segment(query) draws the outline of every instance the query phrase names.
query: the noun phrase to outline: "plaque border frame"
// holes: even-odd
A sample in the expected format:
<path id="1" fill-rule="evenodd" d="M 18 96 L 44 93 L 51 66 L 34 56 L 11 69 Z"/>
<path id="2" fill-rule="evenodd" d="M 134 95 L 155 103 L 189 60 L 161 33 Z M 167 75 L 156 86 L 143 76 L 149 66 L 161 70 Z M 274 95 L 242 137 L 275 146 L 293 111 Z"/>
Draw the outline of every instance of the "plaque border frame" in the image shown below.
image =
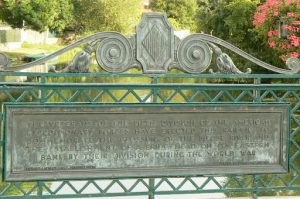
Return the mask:
<path id="1" fill-rule="evenodd" d="M 160 103 L 151 103 L 147 104 L 133 103 L 97 103 L 93 104 L 87 103 L 72 103 L 68 104 L 62 103 L 49 103 L 45 104 L 35 103 L 3 103 L 2 112 L 3 110 L 2 130 L 4 138 L 3 165 L 3 180 L 8 182 L 17 181 L 31 181 L 35 180 L 42 181 L 65 180 L 75 180 L 102 179 L 129 178 L 170 177 L 177 177 L 190 176 L 194 177 L 199 176 L 207 176 L 214 175 L 218 176 L 233 175 L 274 174 L 288 173 L 290 167 L 289 163 L 290 145 L 291 117 L 291 104 L 282 102 L 268 103 L 234 103 L 230 102 L 228 103 L 191 103 L 187 104 L 173 103 L 164 104 Z M 68 171 L 62 170 L 48 171 L 49 175 L 45 176 L 45 171 L 32 172 L 17 174 L 10 172 L 11 165 L 8 163 L 12 153 L 6 154 L 9 152 L 8 147 L 8 113 L 10 108 L 16 109 L 17 108 L 91 108 L 95 107 L 112 108 L 148 107 L 194 107 L 202 107 L 237 107 L 241 106 L 250 107 L 281 107 L 286 109 L 286 112 L 280 112 L 282 113 L 286 113 L 287 126 L 286 127 L 287 135 L 285 136 L 286 142 L 282 142 L 284 138 L 282 136 L 283 132 L 280 133 L 280 153 L 282 154 L 285 148 L 285 154 L 279 157 L 281 164 L 273 165 L 268 164 L 264 166 L 258 165 L 246 165 L 210 166 L 201 170 L 205 170 L 200 173 L 195 172 L 200 170 L 194 167 L 183 167 L 170 169 L 166 169 L 170 173 L 166 172 L 164 175 L 162 171 L 166 168 L 140 168 L 118 169 L 93 169 L 89 177 L 83 177 L 85 172 L 89 173 L 87 169 L 81 170 L 74 170 Z M 72 176 L 68 177 L 57 177 L 60 174 L 65 172 L 74 173 L 78 173 L 76 177 Z M 235 172 L 218 173 L 216 172 L 229 167 L 237 169 Z M 122 170 L 119 175 L 117 174 L 108 175 L 116 170 L 118 171 Z M 239 170 L 241 166 L 250 172 L 242 172 L 243 169 Z M 154 174 L 152 170 L 161 170 L 160 173 Z M 269 172 L 271 166 L 277 172 Z M 91 176 L 100 171 L 102 175 Z M 56 177 L 49 177 L 55 173 L 60 173 L 55 175 Z M 249 171 L 257 169 L 254 173 Z M 31 174 L 36 174 L 33 178 Z M 189 172 L 185 172 L 188 170 L 192 170 Z M 131 174 L 123 174 L 127 172 Z"/>

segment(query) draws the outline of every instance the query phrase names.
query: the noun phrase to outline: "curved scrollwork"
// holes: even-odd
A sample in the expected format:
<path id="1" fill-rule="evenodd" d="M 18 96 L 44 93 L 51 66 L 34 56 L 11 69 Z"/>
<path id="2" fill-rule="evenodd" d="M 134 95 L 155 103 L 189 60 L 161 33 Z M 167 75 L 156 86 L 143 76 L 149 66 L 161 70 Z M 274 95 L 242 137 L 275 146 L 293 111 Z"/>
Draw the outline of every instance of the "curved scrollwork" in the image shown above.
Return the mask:
<path id="1" fill-rule="evenodd" d="M 259 66 L 274 72 L 284 74 L 294 74 L 300 72 L 300 60 L 296 58 L 289 58 L 286 63 L 287 69 L 277 67 L 264 62 L 256 58 L 225 41 L 216 37 L 210 35 L 198 33 L 190 35 L 182 40 L 174 35 L 173 27 L 169 23 L 165 14 L 159 13 L 145 13 L 141 22 L 137 27 L 136 34 L 128 38 L 117 32 L 106 32 L 98 33 L 82 39 L 54 53 L 33 62 L 14 67 L 8 67 L 9 62 L 8 58 L 2 53 L 0 53 L 0 71 L 18 71 L 42 64 L 64 53 L 82 45 L 86 44 L 84 50 L 76 54 L 72 61 L 67 67 L 60 71 L 53 72 L 61 72 L 84 73 L 89 72 L 89 68 L 92 61 L 92 54 L 95 53 L 98 65 L 108 72 L 113 73 L 120 73 L 134 67 L 142 69 L 144 73 L 164 73 L 173 68 L 181 70 L 188 73 L 202 73 L 208 71 L 212 73 L 237 74 L 252 73 L 250 68 L 245 72 L 241 71 L 228 54 L 224 53 L 221 48 L 225 48 L 235 53 Z M 215 58 L 214 62 L 219 70 L 215 72 L 209 68 L 213 57 Z"/>
<path id="2" fill-rule="evenodd" d="M 298 61 L 293 61 L 293 63 L 294 63 L 292 67 L 288 67 L 289 69 L 290 70 L 279 68 L 277 67 L 264 62 L 260 60 L 245 52 L 231 44 L 219 38 L 210 35 L 198 33 L 194 35 L 197 35 L 204 41 L 218 45 L 222 46 L 241 56 L 255 64 L 271 71 L 283 74 L 294 74 L 299 72 L 300 71 L 300 67 L 299 60 L 297 59 Z"/>
<path id="3" fill-rule="evenodd" d="M 299 70 L 300 64 L 300 60 L 297 58 L 288 58 L 286 62 L 287 67 L 293 71 L 295 71 Z"/>
<path id="4" fill-rule="evenodd" d="M 111 37 L 105 39 L 100 42 L 97 48 L 96 53 L 96 58 L 99 65 L 106 71 L 114 73 L 114 72 L 118 73 L 123 72 L 129 69 L 131 65 L 132 61 L 133 54 L 132 52 L 132 48 L 128 39 L 120 34 L 114 33 L 109 36 Z"/>
<path id="5" fill-rule="evenodd" d="M 201 73 L 207 69 L 211 63 L 212 55 L 211 51 L 207 43 L 203 42 L 198 36 L 199 35 L 191 35 L 187 37 L 180 43 L 180 45 L 178 49 L 178 61 L 181 68 L 185 71 L 189 73 Z"/>
<path id="6" fill-rule="evenodd" d="M 95 34 L 79 40 L 78 41 L 63 48 L 49 55 L 35 61 L 21 65 L 14 67 L 4 67 L 0 65 L 0 71 L 18 71 L 26 69 L 39 65 L 43 64 L 63 54 L 64 53 L 69 51 L 75 48 L 92 41 L 95 41 L 103 39 L 109 37 L 109 35 L 113 32 L 100 32 L 102 33 L 97 33 Z"/>

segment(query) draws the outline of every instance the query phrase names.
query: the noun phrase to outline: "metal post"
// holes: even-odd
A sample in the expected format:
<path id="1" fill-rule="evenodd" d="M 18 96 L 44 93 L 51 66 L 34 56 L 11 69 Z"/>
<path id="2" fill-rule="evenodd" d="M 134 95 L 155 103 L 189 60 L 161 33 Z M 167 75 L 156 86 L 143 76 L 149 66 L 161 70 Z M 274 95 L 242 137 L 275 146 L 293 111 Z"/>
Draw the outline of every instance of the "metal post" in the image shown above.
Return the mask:
<path id="1" fill-rule="evenodd" d="M 158 101 L 158 91 L 156 87 L 154 88 L 153 89 L 152 102 L 150 103 L 157 103 Z M 152 79 L 151 84 L 155 84 L 154 85 L 158 83 L 158 80 L 156 76 L 152 77 Z"/>
<path id="2" fill-rule="evenodd" d="M 38 190 L 37 191 L 37 195 L 41 197 L 39 198 L 42 198 L 43 192 L 43 183 L 41 182 L 37 182 Z"/>
<path id="3" fill-rule="evenodd" d="M 254 191 L 252 197 L 253 195 L 253 199 L 258 199 L 257 188 L 257 180 L 256 175 L 253 175 L 253 183 Z M 255 98 L 254 102 L 259 102 L 261 101 L 260 96 L 261 98 L 261 92 L 260 90 L 254 89 L 253 92 L 253 94 Z M 258 85 L 261 84 L 261 78 L 255 78 L 254 81 L 254 85 Z"/>
<path id="4" fill-rule="evenodd" d="M 254 89 L 253 91 L 253 95 L 255 98 L 254 102 L 260 102 L 261 92 L 260 90 Z M 261 83 L 261 78 L 255 78 L 254 81 L 254 85 L 260 85 Z"/>
<path id="5" fill-rule="evenodd" d="M 155 180 L 154 178 L 150 178 L 149 181 L 149 190 L 148 199 L 154 199 L 155 197 Z M 151 103 L 157 103 L 158 99 L 157 92 L 157 88 L 153 88 L 153 93 Z M 157 77 L 155 76 L 151 78 L 152 80 L 151 79 L 151 84 L 157 84 Z"/>
<path id="6" fill-rule="evenodd" d="M 46 99 L 46 92 L 44 88 L 41 88 L 39 91 L 39 95 L 40 103 L 45 103 L 46 101 L 45 97 Z M 46 80 L 45 76 L 41 76 L 40 79 L 40 83 L 45 84 L 46 82 Z"/>
<path id="7" fill-rule="evenodd" d="M 5 151 L 4 144 L 4 133 L 1 133 L 0 149 L 2 149 L 2 156 L 5 152 L 4 149 Z M 3 123 L 3 114 L 1 111 L 0 116 L 0 121 L 2 125 Z M 2 169 L 3 169 L 4 162 L 3 158 L 0 162 L 2 166 L 1 170 Z"/>
<path id="8" fill-rule="evenodd" d="M 255 175 L 253 175 L 253 188 L 254 190 L 252 195 L 253 199 L 258 199 L 257 183 L 257 176 Z"/>
<path id="9" fill-rule="evenodd" d="M 149 181 L 149 190 L 148 199 L 155 199 L 155 179 L 154 178 L 150 178 Z"/>

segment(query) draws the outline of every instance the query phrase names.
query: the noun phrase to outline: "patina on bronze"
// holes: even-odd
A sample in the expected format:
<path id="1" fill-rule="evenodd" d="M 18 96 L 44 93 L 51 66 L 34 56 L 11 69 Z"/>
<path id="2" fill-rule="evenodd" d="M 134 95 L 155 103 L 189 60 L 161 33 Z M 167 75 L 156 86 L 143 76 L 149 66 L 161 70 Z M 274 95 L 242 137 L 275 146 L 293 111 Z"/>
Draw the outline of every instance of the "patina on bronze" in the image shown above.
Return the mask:
<path id="1" fill-rule="evenodd" d="M 94 53 L 99 66 L 104 70 L 111 73 L 121 73 L 134 68 L 140 68 L 144 73 L 151 74 L 166 73 L 170 70 L 175 69 L 183 71 L 187 73 L 198 74 L 208 71 L 211 73 L 236 74 L 244 74 L 251 73 L 251 67 L 244 72 L 239 69 L 227 53 L 223 52 L 221 47 L 236 54 L 257 65 L 274 72 L 284 74 L 297 74 L 300 70 L 300 58 L 288 58 L 286 62 L 287 69 L 271 65 L 258 59 L 229 43 L 221 39 L 208 34 L 198 33 L 192 34 L 182 39 L 178 37 L 174 34 L 174 29 L 169 22 L 166 14 L 162 13 L 144 13 L 141 21 L 137 26 L 136 33 L 128 37 L 117 32 L 99 32 L 81 39 L 53 53 L 33 62 L 11 67 L 5 64 L 8 60 L 7 56 L 0 52 L 0 71 L 19 71 L 43 64 L 75 48 L 84 48 L 81 52 L 76 53 L 71 63 L 59 72 L 70 73 L 86 73 L 90 71 L 90 67 L 93 60 L 92 54 Z M 214 71 L 211 63 L 212 59 L 217 67 L 217 71 Z"/>
<path id="2" fill-rule="evenodd" d="M 5 132 L 5 181 L 15 181 L 41 179 L 51 180 L 58 179 L 100 178 L 125 177 L 194 175 L 221 174 L 283 173 L 288 171 L 288 158 L 289 107 L 285 104 L 274 104 L 270 105 L 254 104 L 201 105 L 197 104 L 189 105 L 115 105 L 111 106 L 97 105 L 44 105 L 6 104 L 4 108 L 5 114 L 4 126 Z"/>

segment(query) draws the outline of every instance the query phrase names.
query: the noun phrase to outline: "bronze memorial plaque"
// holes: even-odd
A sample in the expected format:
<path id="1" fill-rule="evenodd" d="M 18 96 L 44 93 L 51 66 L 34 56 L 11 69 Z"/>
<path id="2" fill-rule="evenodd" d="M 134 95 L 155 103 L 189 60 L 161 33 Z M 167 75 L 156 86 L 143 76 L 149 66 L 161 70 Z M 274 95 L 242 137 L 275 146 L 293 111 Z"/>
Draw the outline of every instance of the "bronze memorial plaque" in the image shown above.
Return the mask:
<path id="1" fill-rule="evenodd" d="M 283 173 L 288 171 L 288 156 L 289 108 L 288 104 L 213 104 L 202 105 L 198 104 L 184 105 L 175 104 L 171 105 L 146 104 L 142 105 L 90 105 L 86 104 L 70 105 L 46 104 L 42 105 L 6 104 L 4 108 L 5 156 L 5 181 L 43 179 L 47 180 L 60 179 L 98 178 L 129 177 L 228 174 Z"/>

